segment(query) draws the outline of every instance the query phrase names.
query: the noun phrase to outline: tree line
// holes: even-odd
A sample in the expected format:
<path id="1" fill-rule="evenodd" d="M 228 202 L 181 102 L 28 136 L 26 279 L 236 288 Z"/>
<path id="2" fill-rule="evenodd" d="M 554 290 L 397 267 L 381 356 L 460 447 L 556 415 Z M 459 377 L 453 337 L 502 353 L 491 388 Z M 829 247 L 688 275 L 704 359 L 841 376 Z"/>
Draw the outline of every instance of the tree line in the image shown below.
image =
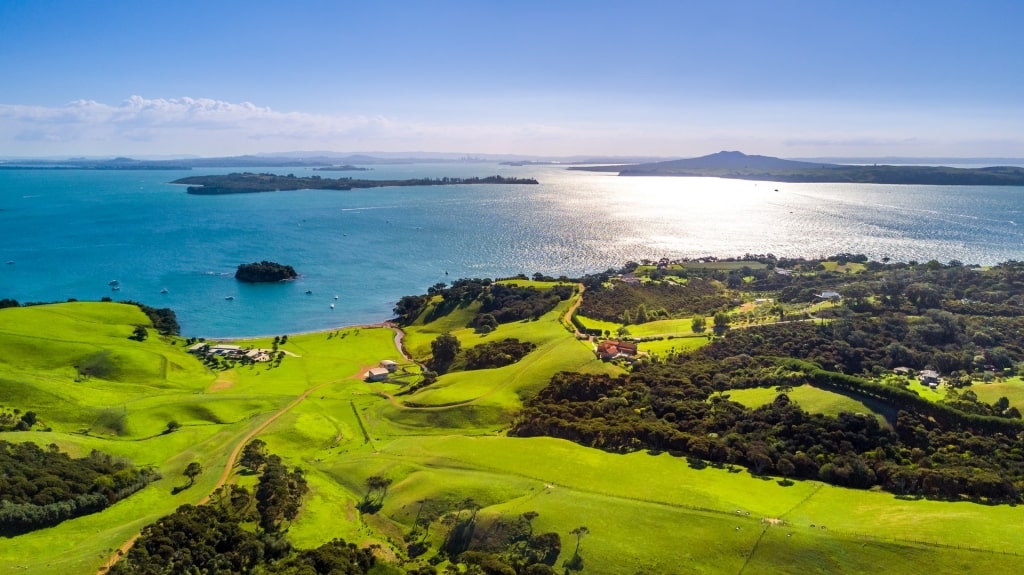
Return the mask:
<path id="1" fill-rule="evenodd" d="M 128 461 L 95 451 L 82 458 L 72 458 L 54 443 L 44 449 L 32 442 L 14 443 L 0 440 L 0 512 L 0 534 L 9 537 L 58 524 L 68 519 L 100 511 L 136 492 L 160 477 L 159 473 L 150 468 L 136 468 Z"/>
<path id="2" fill-rule="evenodd" d="M 525 407 L 509 433 L 520 436 L 547 435 L 571 440 L 581 444 L 617 452 L 642 450 L 667 451 L 692 458 L 695 465 L 742 465 L 753 474 L 814 479 L 837 485 L 859 488 L 878 487 L 899 494 L 945 499 L 967 498 L 992 502 L 1019 502 L 1024 488 L 1024 441 L 1019 436 L 972 426 L 970 417 L 943 423 L 927 415 L 897 408 L 892 428 L 883 425 L 871 414 L 842 413 L 834 416 L 806 412 L 783 391 L 771 403 L 752 409 L 728 399 L 728 376 L 721 363 L 698 360 L 673 376 L 652 370 L 615 378 L 604 375 L 561 373 Z M 772 368 L 786 387 L 808 383 L 806 376 L 778 364 Z"/>
<path id="3" fill-rule="evenodd" d="M 442 282 L 431 286 L 425 295 L 403 296 L 393 310 L 399 325 L 409 325 L 423 315 L 426 322 L 448 315 L 457 309 L 463 309 L 478 302 L 479 308 L 467 326 L 485 333 L 497 328 L 501 324 L 538 318 L 555 308 L 559 303 L 571 297 L 575 288 L 568 284 L 559 284 L 547 289 L 496 282 L 486 277 L 455 280 L 450 286 Z"/>

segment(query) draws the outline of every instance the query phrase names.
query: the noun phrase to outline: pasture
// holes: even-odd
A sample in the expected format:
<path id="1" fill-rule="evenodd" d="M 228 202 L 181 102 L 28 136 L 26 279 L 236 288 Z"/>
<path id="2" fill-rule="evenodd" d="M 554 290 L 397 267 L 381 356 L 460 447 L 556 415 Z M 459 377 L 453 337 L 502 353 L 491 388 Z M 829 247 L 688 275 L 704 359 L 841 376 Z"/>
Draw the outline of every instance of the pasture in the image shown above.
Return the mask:
<path id="1" fill-rule="evenodd" d="M 197 503 L 213 489 L 232 452 L 256 429 L 271 451 L 304 470 L 312 492 L 288 534 L 297 547 L 312 547 L 339 536 L 362 545 L 379 544 L 396 557 L 403 553 L 397 543 L 412 530 L 420 501 L 442 501 L 453 508 L 468 497 L 480 505 L 479 524 L 535 510 L 535 532 L 556 531 L 562 538 L 562 553 L 556 565 L 571 557 L 576 541 L 569 531 L 583 525 L 591 532 L 579 542 L 585 573 L 739 573 L 876 572 L 880 565 L 893 572 L 960 573 L 967 571 L 1015 572 L 1024 569 L 1019 543 L 1024 537 L 1024 511 L 1017 507 L 900 499 L 888 493 L 843 489 L 808 481 L 782 482 L 777 478 L 751 476 L 746 470 L 697 465 L 666 453 L 608 453 L 558 439 L 506 437 L 503 432 L 523 402 L 560 370 L 618 373 L 620 368 L 597 361 L 588 342 L 577 341 L 559 321 L 571 302 L 564 302 L 537 321 L 506 324 L 484 337 L 452 319 L 409 328 L 410 351 L 419 354 L 439 332 L 452 331 L 466 347 L 494 338 L 516 337 L 539 346 L 519 363 L 496 369 L 447 374 L 417 393 L 394 397 L 401 384 L 364 382 L 360 375 L 383 359 L 399 360 L 390 328 L 348 328 L 289 337 L 280 366 L 261 364 L 210 369 L 186 353 L 181 341 L 152 334 L 145 343 L 128 340 L 134 325 L 149 323 L 134 307 L 111 304 L 69 304 L 0 310 L 0 404 L 34 410 L 53 431 L 0 433 L 3 440 L 54 443 L 77 455 L 96 449 L 159 468 L 164 478 L 105 511 L 0 542 L 1 563 L 29 573 L 91 574 L 139 528 L 184 503 Z M 789 394 L 809 411 L 874 411 L 864 402 L 804 385 Z M 377 473 L 394 481 L 379 511 L 370 515 L 358 512 L 367 477 Z M 112 370 L 76 382 L 76 361 L 106 351 Z M 184 484 L 182 469 L 191 461 L 200 461 L 205 470 L 193 487 L 172 495 L 171 488 Z M 772 400 L 775 390 L 734 390 L 731 398 L 751 406 Z M 436 550 L 443 530 L 436 523 L 427 539 Z M 182 424 L 178 432 L 161 433 L 170 419 Z M 237 343 L 270 348 L 269 339 Z M 664 341 L 680 345 L 689 337 Z"/>
<path id="2" fill-rule="evenodd" d="M 842 393 L 805 384 L 786 392 L 791 401 L 797 403 L 801 408 L 809 413 L 818 413 L 835 416 L 842 412 L 857 414 L 873 414 L 884 426 L 895 419 L 895 410 L 876 400 Z M 771 403 L 780 393 L 774 388 L 750 388 L 728 390 L 729 399 L 750 408 L 755 408 Z"/>

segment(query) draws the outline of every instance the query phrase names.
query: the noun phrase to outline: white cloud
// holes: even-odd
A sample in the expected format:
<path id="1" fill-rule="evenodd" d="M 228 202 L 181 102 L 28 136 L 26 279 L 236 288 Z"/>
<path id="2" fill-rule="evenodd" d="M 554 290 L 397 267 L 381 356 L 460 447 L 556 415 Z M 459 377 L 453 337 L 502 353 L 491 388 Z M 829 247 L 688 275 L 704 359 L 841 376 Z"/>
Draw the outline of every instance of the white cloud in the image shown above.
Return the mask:
<path id="1" fill-rule="evenodd" d="M 12 156 L 88 154 L 174 154 L 221 155 L 306 149 L 409 151 L 413 150 L 505 152 L 529 149 L 531 143 L 557 142 L 557 148 L 562 149 L 568 140 L 582 136 L 569 130 L 549 125 L 527 125 L 475 124 L 441 125 L 368 115 L 330 115 L 278 111 L 248 102 L 239 103 L 193 97 L 148 99 L 140 96 L 132 96 L 119 104 L 111 105 L 91 100 L 77 100 L 60 107 L 25 106 L 0 104 L 0 154 Z"/>
<path id="2" fill-rule="evenodd" d="M 781 156 L 836 155 L 1024 155 L 1024 142 L 1003 122 L 963 122 L 943 113 L 948 122 L 925 122 L 929 114 L 912 122 L 908 115 L 881 114 L 885 123 L 861 110 L 833 110 L 826 107 L 801 106 L 790 109 L 739 109 L 694 106 L 637 115 L 623 109 L 584 119 L 549 113 L 545 121 L 537 121 L 517 107 L 506 108 L 493 101 L 491 110 L 468 111 L 448 122 L 365 114 L 318 114 L 278 110 L 248 102 L 233 102 L 204 98 L 150 98 L 133 96 L 115 105 L 82 99 L 57 107 L 0 104 L 0 156 L 146 155 L 188 155 L 217 156 L 299 150 L 488 153 L 551 155 L 634 155 L 695 156 L 726 149 Z"/>

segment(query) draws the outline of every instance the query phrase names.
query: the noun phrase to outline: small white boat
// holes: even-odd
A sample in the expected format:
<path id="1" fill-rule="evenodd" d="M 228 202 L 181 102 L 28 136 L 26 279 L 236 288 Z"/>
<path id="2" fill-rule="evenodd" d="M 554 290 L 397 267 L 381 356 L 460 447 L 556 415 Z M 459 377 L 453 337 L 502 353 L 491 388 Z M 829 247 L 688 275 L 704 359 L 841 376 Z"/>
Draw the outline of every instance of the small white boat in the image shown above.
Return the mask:
<path id="1" fill-rule="evenodd" d="M 121 289 L 120 286 L 115 285 L 111 287 L 112 291 L 118 291 Z"/>
<path id="2" fill-rule="evenodd" d="M 306 295 L 311 295 L 313 293 L 312 290 L 306 290 Z"/>
<path id="3" fill-rule="evenodd" d="M 228 296 L 223 299 L 227 300 L 234 300 L 234 296 Z"/>
<path id="4" fill-rule="evenodd" d="M 334 309 L 335 308 L 335 304 L 331 303 L 330 306 L 331 309 Z"/>
<path id="5" fill-rule="evenodd" d="M 166 294 L 168 293 L 168 289 L 166 288 L 162 288 L 160 292 L 162 294 Z"/>
<path id="6" fill-rule="evenodd" d="M 334 297 L 335 300 L 338 300 L 339 299 L 339 295 L 336 294 Z"/>
<path id="7" fill-rule="evenodd" d="M 108 284 L 110 286 L 117 286 L 119 285 L 119 281 L 116 279 L 109 281 Z"/>

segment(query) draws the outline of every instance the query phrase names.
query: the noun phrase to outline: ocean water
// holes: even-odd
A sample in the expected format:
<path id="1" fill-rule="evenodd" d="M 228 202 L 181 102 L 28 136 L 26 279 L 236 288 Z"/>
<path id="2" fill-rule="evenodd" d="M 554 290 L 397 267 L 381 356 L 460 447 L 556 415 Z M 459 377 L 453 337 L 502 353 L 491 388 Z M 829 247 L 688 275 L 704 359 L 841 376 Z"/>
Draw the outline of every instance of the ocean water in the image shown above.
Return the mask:
<path id="1" fill-rule="evenodd" d="M 612 175 L 569 171 L 557 166 L 515 167 L 473 163 L 378 166 L 367 172 L 316 172 L 324 177 L 391 178 L 500 175 L 538 178 L 538 186 L 484 185 L 390 188 L 350 191 L 302 191 L 216 196 L 191 196 L 170 181 L 184 176 L 233 170 L 149 171 L 0 170 L 0 296 L 25 302 L 110 297 L 175 309 L 185 336 L 226 337 L 283 334 L 383 321 L 402 295 L 424 293 L 429 285 L 462 277 L 495 277 L 538 272 L 571 276 L 617 267 L 629 259 L 743 255 L 749 253 L 815 257 L 850 252 L 901 261 L 954 260 L 985 265 L 1024 257 L 1024 189 L 1011 187 L 958 187 L 772 183 L 702 178 L 622 178 Z M 267 259 L 291 265 L 303 276 L 294 282 L 248 285 L 232 279 L 237 264 Z M 121 290 L 113 292 L 108 282 L 117 279 Z M 313 174 L 307 169 L 288 169 L 297 175 Z"/>

